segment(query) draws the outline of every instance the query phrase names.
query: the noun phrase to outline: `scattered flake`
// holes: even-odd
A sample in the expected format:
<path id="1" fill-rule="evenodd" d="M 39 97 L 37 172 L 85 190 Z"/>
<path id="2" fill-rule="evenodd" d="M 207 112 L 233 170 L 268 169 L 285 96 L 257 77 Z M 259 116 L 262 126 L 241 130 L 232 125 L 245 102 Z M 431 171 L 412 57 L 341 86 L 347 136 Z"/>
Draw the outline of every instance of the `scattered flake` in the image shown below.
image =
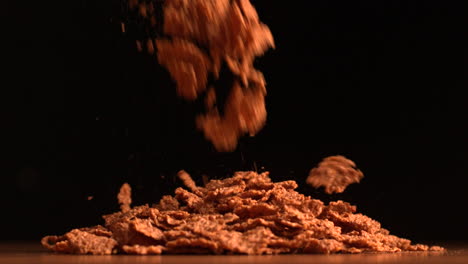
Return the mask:
<path id="1" fill-rule="evenodd" d="M 306 181 L 309 184 L 316 188 L 325 187 L 325 192 L 329 194 L 334 193 L 340 193 L 344 191 L 348 185 L 354 183 L 358 183 L 363 178 L 363 174 L 358 168 L 357 170 L 354 162 L 348 159 L 343 156 L 338 155 L 328 157 L 319 163 L 318 167 L 312 169 Z"/>

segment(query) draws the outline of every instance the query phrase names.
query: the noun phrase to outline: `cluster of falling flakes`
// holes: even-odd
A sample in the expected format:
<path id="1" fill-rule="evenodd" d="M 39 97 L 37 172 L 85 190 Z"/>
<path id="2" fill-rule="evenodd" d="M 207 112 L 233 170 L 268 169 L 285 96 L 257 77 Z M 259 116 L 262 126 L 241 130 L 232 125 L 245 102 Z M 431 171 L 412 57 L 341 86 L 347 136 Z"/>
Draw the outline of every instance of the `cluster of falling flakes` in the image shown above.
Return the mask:
<path id="1" fill-rule="evenodd" d="M 204 100 L 205 111 L 196 118 L 197 127 L 204 133 L 206 139 L 212 143 L 217 151 L 233 151 L 237 146 L 238 139 L 245 134 L 253 136 L 264 126 L 267 116 L 265 104 L 266 84 L 263 74 L 254 68 L 253 62 L 256 57 L 264 54 L 270 47 L 274 47 L 273 37 L 268 27 L 260 22 L 257 12 L 248 0 L 159 0 L 147 1 L 129 0 L 128 9 L 136 11 L 140 24 L 145 25 L 144 32 L 157 32 L 143 40 L 137 40 L 137 49 L 156 55 L 158 62 L 166 68 L 176 85 L 178 95 L 185 100 L 193 101 L 199 98 Z M 234 77 L 230 87 L 216 87 L 210 84 L 209 80 L 219 80 L 221 67 L 226 67 Z M 226 101 L 222 103 L 217 100 L 218 89 L 229 89 Z M 125 24 L 122 24 L 122 31 L 125 32 Z"/>

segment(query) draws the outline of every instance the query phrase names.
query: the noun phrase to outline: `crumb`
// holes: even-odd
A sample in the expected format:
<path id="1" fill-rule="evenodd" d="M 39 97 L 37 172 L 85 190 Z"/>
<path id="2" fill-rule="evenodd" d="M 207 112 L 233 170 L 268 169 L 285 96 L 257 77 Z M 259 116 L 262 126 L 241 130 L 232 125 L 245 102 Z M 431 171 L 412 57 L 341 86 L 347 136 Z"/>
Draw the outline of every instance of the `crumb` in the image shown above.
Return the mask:
<path id="1" fill-rule="evenodd" d="M 142 52 L 143 48 L 142 47 L 141 41 L 137 40 L 136 41 L 136 47 L 138 52 Z"/>
<path id="2" fill-rule="evenodd" d="M 152 55 L 154 52 L 154 48 L 153 41 L 152 39 L 148 39 L 147 42 L 147 50 L 148 54 Z"/>
<path id="3" fill-rule="evenodd" d="M 130 206 L 132 201 L 131 198 L 131 188 L 129 184 L 128 183 L 124 183 L 121 187 L 117 198 L 121 208 L 122 212 L 126 212 L 130 210 Z"/>

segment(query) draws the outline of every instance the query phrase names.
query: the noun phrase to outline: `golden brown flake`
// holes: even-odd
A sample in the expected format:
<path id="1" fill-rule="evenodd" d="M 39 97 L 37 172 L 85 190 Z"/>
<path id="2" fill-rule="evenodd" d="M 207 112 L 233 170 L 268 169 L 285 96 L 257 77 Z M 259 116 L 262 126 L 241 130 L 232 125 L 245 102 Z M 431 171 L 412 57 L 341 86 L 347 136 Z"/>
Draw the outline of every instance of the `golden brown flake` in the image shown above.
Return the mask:
<path id="1" fill-rule="evenodd" d="M 47 236 L 42 238 L 41 242 L 44 247 L 52 251 L 61 253 L 76 254 L 84 254 L 103 255 L 107 255 L 112 254 L 113 250 L 117 245 L 117 241 L 109 236 L 97 233 L 98 234 L 93 234 L 93 232 L 89 230 L 78 229 L 74 229 L 62 236 Z"/>
<path id="2" fill-rule="evenodd" d="M 195 183 L 191 177 L 186 171 L 182 170 L 178 172 L 178 176 L 182 181 L 187 188 L 188 188 L 194 193 L 198 195 L 201 193 Z"/>
<path id="3" fill-rule="evenodd" d="M 157 55 L 159 63 L 166 67 L 174 80 L 176 81 L 178 94 L 182 97 L 188 100 L 192 100 L 196 99 L 199 93 L 203 92 L 206 88 L 208 72 L 211 67 L 210 59 L 194 44 L 188 41 L 181 39 L 173 39 L 172 41 L 163 39 L 157 39 L 156 44 L 158 51 Z"/>
<path id="4" fill-rule="evenodd" d="M 318 167 L 312 169 L 306 181 L 309 184 L 316 188 L 325 187 L 325 192 L 329 194 L 334 193 L 340 193 L 344 191 L 348 185 L 353 183 L 357 183 L 363 178 L 363 174 L 358 168 L 357 170 L 354 162 L 348 159 L 343 156 L 338 155 L 336 156 L 331 156 L 324 159 L 319 163 Z"/>
<path id="5" fill-rule="evenodd" d="M 122 248 L 123 251 L 128 254 L 141 255 L 160 255 L 165 249 L 164 247 L 159 245 L 157 246 L 152 246 L 132 245 L 124 245 Z"/>

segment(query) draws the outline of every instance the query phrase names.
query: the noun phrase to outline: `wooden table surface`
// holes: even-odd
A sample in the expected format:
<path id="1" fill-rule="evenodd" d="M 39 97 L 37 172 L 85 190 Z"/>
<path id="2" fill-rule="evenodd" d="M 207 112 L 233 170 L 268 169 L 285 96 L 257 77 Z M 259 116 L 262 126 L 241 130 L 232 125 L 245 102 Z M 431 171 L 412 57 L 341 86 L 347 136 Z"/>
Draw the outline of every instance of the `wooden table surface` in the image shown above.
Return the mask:
<path id="1" fill-rule="evenodd" d="M 276 264 L 313 263 L 344 263 L 348 264 L 361 263 L 396 263 L 400 264 L 413 263 L 441 263 L 446 264 L 459 263 L 468 264 L 468 243 L 439 243 L 448 249 L 446 252 L 420 252 L 398 253 L 360 254 L 312 255 L 287 255 L 265 256 L 246 256 L 242 255 L 226 256 L 202 255 L 179 255 L 145 256 L 117 255 L 111 256 L 73 255 L 62 255 L 52 254 L 43 250 L 37 242 L 16 242 L 14 243 L 0 243 L 0 264 L 34 263 L 39 264 L 43 263 L 56 264 L 66 263 L 75 264 L 101 263 L 120 264 L 126 263 L 143 264 L 149 263 L 156 264 L 173 264 L 177 263 L 200 264 L 220 263 L 225 264 L 235 263 L 238 264 L 255 263 Z"/>

